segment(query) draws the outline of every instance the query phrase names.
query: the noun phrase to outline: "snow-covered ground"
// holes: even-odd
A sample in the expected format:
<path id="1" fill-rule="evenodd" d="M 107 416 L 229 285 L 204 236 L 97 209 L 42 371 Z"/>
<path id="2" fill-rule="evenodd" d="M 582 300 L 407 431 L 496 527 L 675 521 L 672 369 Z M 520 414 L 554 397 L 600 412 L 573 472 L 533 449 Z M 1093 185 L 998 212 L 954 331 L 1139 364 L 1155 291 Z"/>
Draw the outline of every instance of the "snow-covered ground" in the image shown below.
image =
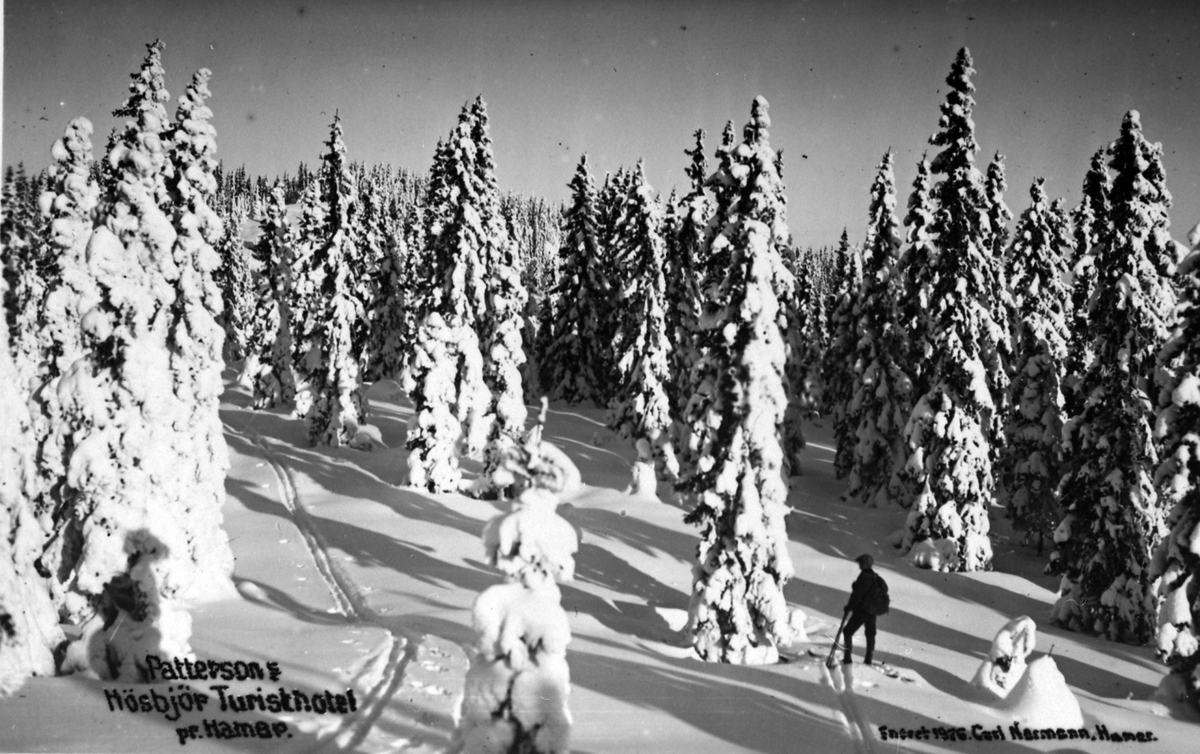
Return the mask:
<path id="1" fill-rule="evenodd" d="M 858 508 L 838 501 L 845 483 L 833 479 L 829 429 L 810 425 L 803 475 L 792 479 L 789 551 L 798 573 L 785 589 L 789 603 L 805 611 L 808 640 L 787 648 L 785 663 L 760 668 L 704 664 L 688 657 L 685 621 L 696 536 L 660 485 L 660 498 L 624 495 L 634 450 L 605 440 L 602 411 L 560 406 L 551 409 L 545 434 L 578 464 L 585 484 L 559 511 L 582 532 L 575 581 L 561 587 L 574 638 L 569 650 L 573 752 L 682 752 L 1111 751 L 1120 746 L 1155 752 L 1195 751 L 1196 716 L 1152 699 L 1164 671 L 1150 650 L 1077 635 L 1045 625 L 1055 586 L 1032 551 L 1011 543 L 1001 515 L 994 523 L 995 572 L 949 575 L 916 569 L 894 554 L 887 537 L 904 522 L 900 510 Z M 502 578 L 484 562 L 481 528 L 507 504 L 397 488 L 405 473 L 404 436 L 409 410 L 393 382 L 371 388 L 372 421 L 386 446 L 373 452 L 307 447 L 304 424 L 277 412 L 255 412 L 231 373 L 221 413 L 232 458 L 225 515 L 241 598 L 195 607 L 192 643 L 198 660 L 228 661 L 230 673 L 262 668 L 263 680 L 172 680 L 151 686 L 106 683 L 79 676 L 31 679 L 17 695 L 0 701 L 0 751 L 119 752 L 206 751 L 440 751 L 448 742 L 468 660 L 461 646 L 473 641 L 469 609 L 476 595 Z M 890 588 L 892 609 L 880 619 L 876 655 L 899 673 L 897 677 L 857 664 L 826 669 L 825 661 L 862 552 L 871 553 Z M 990 701 L 970 682 L 1004 624 L 1024 614 L 1039 624 L 1030 666 L 1050 653 L 1054 664 L 1039 663 L 1033 680 L 1044 685 L 1011 694 L 1007 702 Z M 1148 743 L 1091 740 L 1013 741 L 1010 725 L 1047 714 L 1055 665 L 1078 701 L 1087 733 L 1143 733 Z M 279 694 L 308 711 L 221 711 L 222 695 L 261 694 L 264 706 L 281 706 Z M 204 710 L 183 711 L 199 692 L 210 697 Z M 881 726 L 921 736 L 882 739 Z M 127 711 L 140 696 L 151 711 Z"/>

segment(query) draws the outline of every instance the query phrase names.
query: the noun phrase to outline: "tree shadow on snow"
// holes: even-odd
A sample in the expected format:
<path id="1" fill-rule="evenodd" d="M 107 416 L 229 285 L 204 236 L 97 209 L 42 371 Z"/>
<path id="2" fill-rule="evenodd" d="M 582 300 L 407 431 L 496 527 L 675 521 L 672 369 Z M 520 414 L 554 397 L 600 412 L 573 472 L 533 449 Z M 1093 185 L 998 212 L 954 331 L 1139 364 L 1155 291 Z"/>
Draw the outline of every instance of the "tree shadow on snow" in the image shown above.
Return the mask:
<path id="1" fill-rule="evenodd" d="M 339 613 L 333 613 L 302 603 L 284 591 L 260 581 L 234 575 L 233 580 L 243 599 L 258 605 L 281 611 L 302 622 L 325 626 L 350 625 L 351 621 Z"/>
<path id="2" fill-rule="evenodd" d="M 632 650 L 644 657 L 632 659 L 578 649 L 567 651 L 573 685 L 630 704 L 657 710 L 735 746 L 761 752 L 844 751 L 854 746 L 848 729 L 836 719 L 842 708 L 834 689 L 821 680 L 800 680 L 795 677 L 800 668 L 792 665 L 758 667 L 729 665 L 668 657 L 640 647 Z M 858 694 L 854 695 L 870 734 L 877 737 L 879 725 L 909 728 L 970 724 L 978 721 L 938 721 L 935 710 L 912 710 Z M 931 741 L 924 745 L 961 751 L 961 744 Z M 588 640 L 624 653 L 631 648 L 602 640 Z M 588 711 L 604 713 L 608 710 L 595 707 Z M 1006 750 L 1029 748 L 1014 744 Z M 618 707 L 612 714 L 624 715 Z"/>
<path id="3" fill-rule="evenodd" d="M 587 534 L 594 534 L 624 543 L 647 555 L 664 553 L 690 565 L 698 545 L 698 537 L 663 527 L 647 521 L 636 515 L 631 516 L 601 508 L 577 507 L 573 512 L 575 520 Z M 644 504 L 638 500 L 636 504 Z"/>

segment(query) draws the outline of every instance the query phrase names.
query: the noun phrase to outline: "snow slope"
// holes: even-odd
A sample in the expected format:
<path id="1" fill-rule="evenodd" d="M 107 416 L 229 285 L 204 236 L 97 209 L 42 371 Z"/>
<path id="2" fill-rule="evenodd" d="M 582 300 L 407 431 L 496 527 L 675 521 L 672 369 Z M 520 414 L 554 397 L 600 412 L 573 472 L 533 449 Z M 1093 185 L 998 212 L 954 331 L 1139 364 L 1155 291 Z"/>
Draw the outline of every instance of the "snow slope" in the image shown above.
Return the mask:
<path id="1" fill-rule="evenodd" d="M 898 509 L 866 509 L 838 502 L 845 483 L 833 479 L 829 427 L 809 426 L 802 476 L 792 479 L 789 552 L 798 573 L 785 589 L 788 602 L 806 612 L 809 640 L 786 649 L 786 663 L 763 667 L 713 666 L 690 659 L 684 622 L 697 537 L 660 486 L 660 499 L 624 495 L 634 451 L 608 439 L 601 410 L 556 406 L 549 415 L 545 434 L 579 465 L 585 486 L 559 510 L 582 534 L 574 581 L 561 587 L 574 638 L 567 655 L 572 678 L 573 752 L 678 752 L 1111 751 L 1114 744 L 1101 741 L 1011 741 L 1012 717 L 1028 714 L 1033 691 L 1007 711 L 969 685 L 996 632 L 1012 618 L 1028 614 L 1039 624 L 1031 664 L 1049 652 L 1082 709 L 1085 730 L 1148 732 L 1156 738 L 1136 751 L 1191 751 L 1199 720 L 1151 698 L 1164 672 L 1149 650 L 1071 634 L 1045 624 L 1055 585 L 1032 552 L 1010 544 L 1002 515 L 994 522 L 995 572 L 946 574 L 915 569 L 894 554 L 886 538 L 904 522 Z M 237 561 L 235 576 L 241 598 L 195 607 L 192 645 L 199 660 L 256 662 L 276 680 L 165 682 L 155 686 L 112 685 L 80 676 L 32 679 L 17 695 L 0 701 L 0 751 L 119 752 L 196 751 L 440 751 L 448 742 L 468 660 L 460 646 L 473 641 L 469 609 L 476 595 L 502 578 L 483 562 L 482 525 L 508 504 L 403 490 L 405 425 L 410 409 L 392 382 L 370 390 L 371 418 L 386 446 L 368 454 L 346 448 L 307 448 L 303 423 L 276 412 L 249 410 L 249 397 L 228 372 L 222 414 L 232 460 L 224 520 Z M 827 670 L 824 662 L 862 552 L 870 552 L 891 589 L 892 611 L 880 619 L 876 655 L 898 671 L 898 678 L 859 664 Z M 277 694 L 282 687 L 291 702 L 318 694 L 335 712 L 221 712 L 219 694 Z M 114 699 L 143 694 L 152 706 L 151 690 L 169 704 L 187 691 L 210 695 L 205 712 L 110 711 Z M 929 731 L 928 740 L 881 739 L 880 728 Z M 217 721 L 258 737 L 224 739 Z M 936 739 L 937 728 L 961 729 L 966 741 Z M 979 734 L 1000 728 L 1006 740 L 971 740 L 973 724 Z"/>

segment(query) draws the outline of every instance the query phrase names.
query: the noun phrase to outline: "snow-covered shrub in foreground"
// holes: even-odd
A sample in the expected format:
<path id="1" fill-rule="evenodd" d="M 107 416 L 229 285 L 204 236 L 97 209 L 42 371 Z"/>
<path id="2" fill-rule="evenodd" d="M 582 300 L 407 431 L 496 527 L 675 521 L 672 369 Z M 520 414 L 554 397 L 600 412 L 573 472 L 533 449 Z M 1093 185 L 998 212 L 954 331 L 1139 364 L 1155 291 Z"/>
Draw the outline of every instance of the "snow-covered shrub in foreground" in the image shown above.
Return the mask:
<path id="1" fill-rule="evenodd" d="M 1007 717 L 1027 728 L 1080 729 L 1084 724 L 1081 710 L 1078 701 L 1067 685 L 1064 677 L 1051 657 L 1045 656 L 1031 662 L 1015 688 L 1000 705 Z"/>
<path id="2" fill-rule="evenodd" d="M 988 657 L 981 665 L 972 681 L 972 685 L 988 692 L 1001 699 L 1008 697 L 1026 672 L 1026 659 L 1033 650 L 1036 642 L 1036 626 L 1033 620 L 1025 615 L 1010 621 L 998 632 L 993 640 Z"/>
<path id="3" fill-rule="evenodd" d="M 542 419 L 521 444 L 508 447 L 493 474 L 493 487 L 516 494 L 511 510 L 492 519 L 486 526 L 483 537 L 489 563 L 504 571 L 507 583 L 489 587 L 474 602 L 471 619 L 477 636 L 459 710 L 458 726 L 447 754 L 505 754 L 518 751 L 530 754 L 558 754 L 568 752 L 571 718 L 566 702 L 570 689 L 565 649 L 571 638 L 567 615 L 560 605 L 561 595 L 556 582 L 573 578 L 577 536 L 573 525 L 555 513 L 559 493 L 578 485 L 579 472 L 562 452 L 541 441 Z"/>

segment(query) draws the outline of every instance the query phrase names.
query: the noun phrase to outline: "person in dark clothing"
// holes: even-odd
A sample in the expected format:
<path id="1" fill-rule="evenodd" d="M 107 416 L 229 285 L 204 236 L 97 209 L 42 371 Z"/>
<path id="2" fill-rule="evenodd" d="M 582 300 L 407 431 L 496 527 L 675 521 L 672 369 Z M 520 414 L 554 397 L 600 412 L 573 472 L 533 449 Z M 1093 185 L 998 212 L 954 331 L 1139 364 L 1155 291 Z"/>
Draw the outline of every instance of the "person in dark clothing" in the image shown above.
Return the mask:
<path id="1" fill-rule="evenodd" d="M 866 646 L 864 661 L 867 665 L 872 663 L 876 632 L 876 617 L 887 609 L 887 587 L 882 578 L 872 570 L 873 558 L 868 553 L 855 558 L 860 567 L 860 573 L 853 584 L 849 601 L 844 610 L 849 616 L 845 623 L 842 635 L 844 642 L 844 651 L 843 664 L 852 664 L 852 644 L 853 636 L 860 627 L 865 628 Z"/>

